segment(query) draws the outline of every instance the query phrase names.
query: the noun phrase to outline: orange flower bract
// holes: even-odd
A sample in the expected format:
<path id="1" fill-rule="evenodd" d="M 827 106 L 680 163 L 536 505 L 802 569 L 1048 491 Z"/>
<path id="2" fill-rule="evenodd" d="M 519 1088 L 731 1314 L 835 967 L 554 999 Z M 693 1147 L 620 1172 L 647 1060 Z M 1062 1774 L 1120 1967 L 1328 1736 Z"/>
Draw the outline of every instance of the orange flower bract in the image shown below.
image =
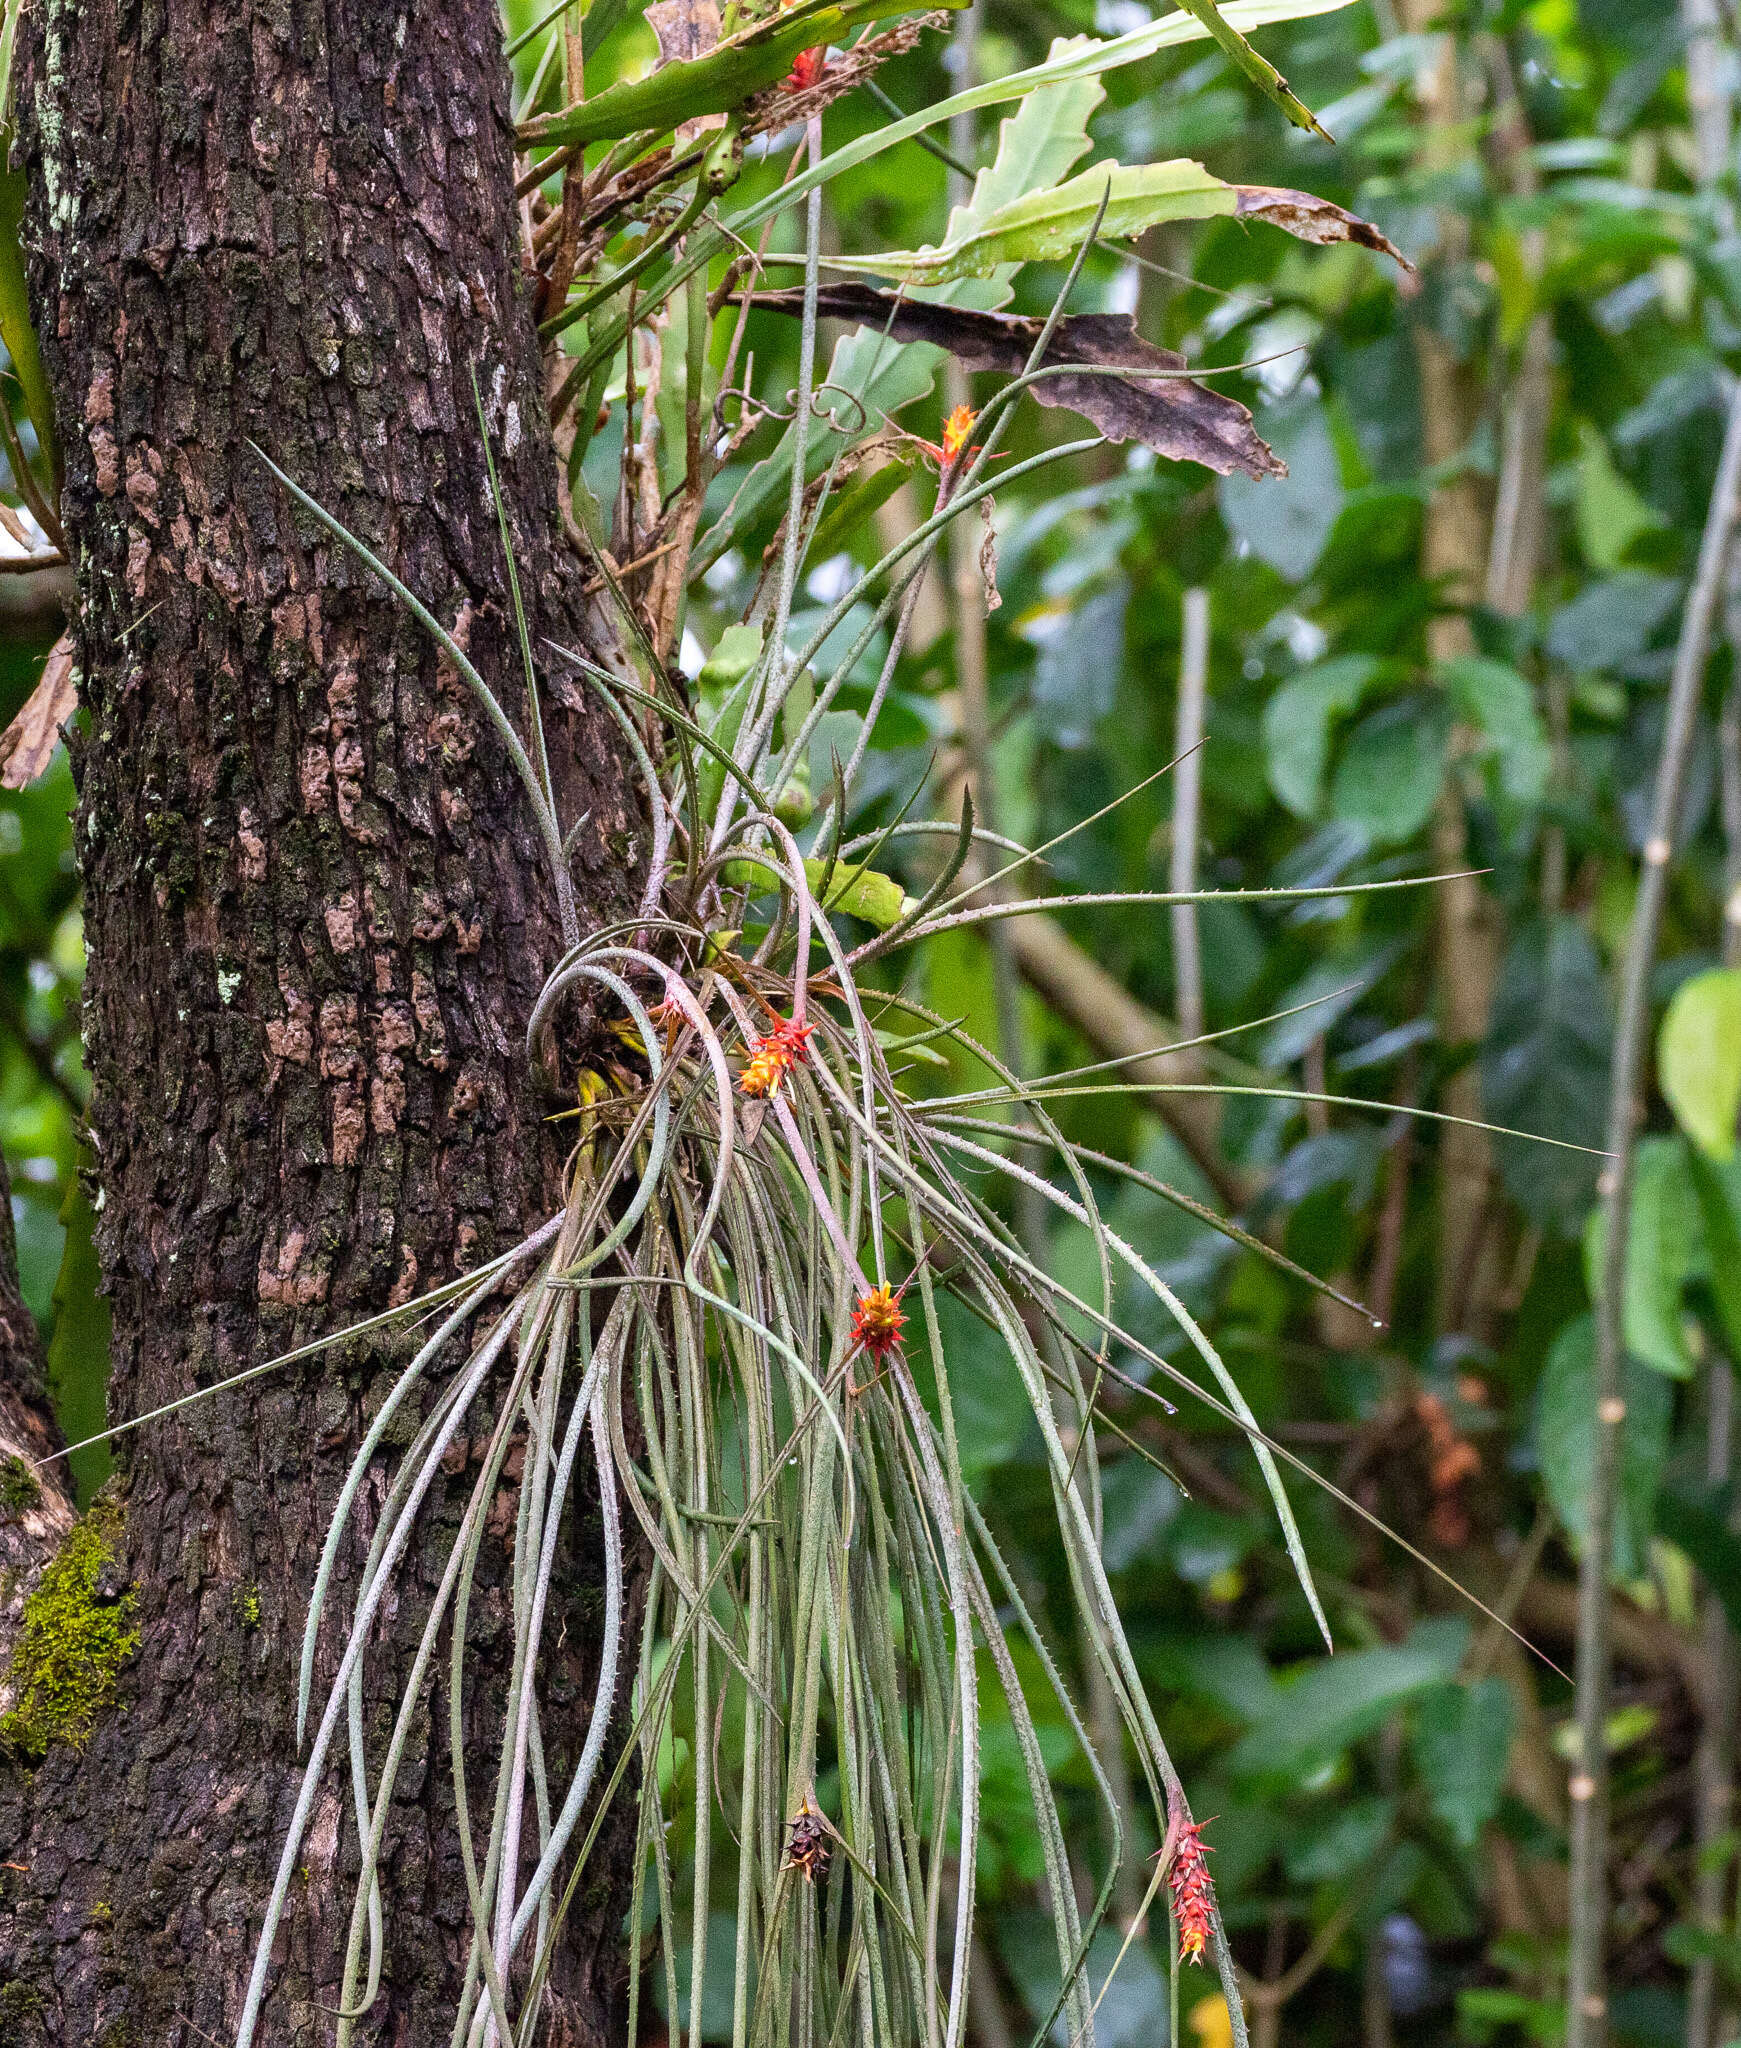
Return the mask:
<path id="1" fill-rule="evenodd" d="M 1200 1839 L 1206 1823 L 1187 1823 L 1182 1830 L 1168 1875 L 1179 1929 L 1180 1961 L 1201 1964 L 1212 1925 L 1214 1894 L 1205 1859 L 1211 1848 Z"/>
<path id="2" fill-rule="evenodd" d="M 808 90 L 820 82 L 826 66 L 826 47 L 818 47 L 800 53 L 794 62 L 791 71 L 782 82 L 782 90 L 794 94 Z"/>
<path id="3" fill-rule="evenodd" d="M 777 1022 L 773 1030 L 756 1041 L 738 1084 L 746 1096 L 761 1098 L 773 1096 L 789 1070 L 803 1058 L 808 1038 L 815 1027 L 793 1020 Z"/>
<path id="4" fill-rule="evenodd" d="M 855 1349 L 862 1349 L 880 1364 L 902 1341 L 906 1318 L 892 1289 L 886 1283 L 869 1291 L 859 1299 L 852 1318 L 851 1337 Z"/>

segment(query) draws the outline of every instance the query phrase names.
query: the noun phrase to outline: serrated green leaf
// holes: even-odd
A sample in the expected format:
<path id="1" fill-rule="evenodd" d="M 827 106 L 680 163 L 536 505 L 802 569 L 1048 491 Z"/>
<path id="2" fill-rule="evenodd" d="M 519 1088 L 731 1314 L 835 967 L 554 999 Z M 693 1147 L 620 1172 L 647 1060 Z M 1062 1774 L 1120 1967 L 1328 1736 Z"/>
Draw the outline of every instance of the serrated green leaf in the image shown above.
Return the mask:
<path id="1" fill-rule="evenodd" d="M 1135 166 L 1099 164 L 1049 189 L 1031 190 L 983 215 L 968 214 L 962 234 L 936 247 L 840 258 L 837 266 L 922 285 L 943 283 L 970 276 L 988 276 L 1005 264 L 1062 260 L 1073 255 L 1090 233 L 1105 201 L 1100 233 L 1103 240 L 1126 239 L 1162 222 L 1230 215 L 1237 209 L 1237 190 L 1186 158 L 1158 164 Z"/>
<path id="2" fill-rule="evenodd" d="M 1737 1117 L 1741 1112 L 1741 969 L 1713 969 L 1684 981 L 1669 1004 L 1658 1040 L 1658 1072 L 1661 1089 L 1687 1136 L 1711 1159 L 1726 1160 L 1735 1154 Z"/>
<path id="3" fill-rule="evenodd" d="M 1180 11 L 1116 39 L 1067 48 L 1066 54 L 937 101 L 907 117 L 872 128 L 732 217 L 732 229 L 741 235 L 789 206 L 806 192 L 933 127 L 979 109 L 1015 101 L 1048 86 L 1091 77 L 1146 60 L 1154 54 L 1205 37 L 1205 24 Z M 1352 0 L 1233 0 L 1222 12 L 1225 23 L 1247 32 L 1274 23 L 1316 17 L 1345 8 Z"/>
<path id="4" fill-rule="evenodd" d="M 945 246 L 965 240 L 1002 208 L 1030 192 L 1046 189 L 1060 183 L 1091 146 L 1086 124 L 1106 94 L 1098 76 L 1089 75 L 1042 87 L 1021 102 L 1016 113 L 1000 123 L 998 146 L 992 163 L 979 171 L 968 200 L 951 211 L 944 236 Z M 1055 38 L 1048 52 L 1048 63 L 1060 63 L 1091 48 L 1090 37 Z"/>

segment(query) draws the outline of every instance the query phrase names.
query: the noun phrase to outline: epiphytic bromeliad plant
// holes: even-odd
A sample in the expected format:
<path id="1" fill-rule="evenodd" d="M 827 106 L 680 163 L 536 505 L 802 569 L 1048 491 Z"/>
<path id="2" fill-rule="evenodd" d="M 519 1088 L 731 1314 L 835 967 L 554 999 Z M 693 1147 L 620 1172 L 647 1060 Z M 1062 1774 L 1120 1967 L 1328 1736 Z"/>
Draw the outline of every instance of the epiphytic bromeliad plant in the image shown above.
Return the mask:
<path id="1" fill-rule="evenodd" d="M 454 2044 L 533 2042 L 553 1929 L 587 1889 L 589 1855 L 612 1801 L 637 1802 L 628 2038 L 654 1994 L 698 2036 L 719 1915 L 733 1927 L 732 2042 L 959 2044 L 973 1955 L 983 1692 L 1000 1693 L 1020 1751 L 1056 1946 L 1059 2021 L 1073 2044 L 1094 2037 L 1087 1949 L 1139 1838 L 1162 1843 L 1147 1896 L 1174 1914 L 1177 1960 L 1213 1957 L 1241 2040 L 1239 1989 L 1185 1791 L 1163 1744 L 1101 1565 L 1097 1401 L 1128 1353 L 1246 1431 L 1311 1607 L 1324 1624 L 1277 1461 L 1220 1357 L 1175 1296 L 1101 1218 L 1087 1170 L 1135 1173 L 1067 1141 L 1046 1111 L 1048 1089 L 1120 1085 L 1115 1073 L 1026 1083 L 975 1046 L 994 1084 L 966 1095 L 917 1094 L 913 1066 L 961 1028 L 909 997 L 891 963 L 933 935 L 1017 913 L 1007 881 L 1038 857 L 960 814 L 860 826 L 862 771 L 933 556 L 954 520 L 991 516 L 990 490 L 1108 438 L 1253 477 L 1278 470 L 1243 408 L 1200 385 L 1124 317 L 1068 311 L 1086 252 L 1160 224 L 1226 214 L 1388 251 L 1376 229 L 1304 193 L 1227 185 L 1193 163 L 1080 165 L 1104 72 L 1206 35 L 1296 123 L 1315 124 L 1242 31 L 1343 0 L 1199 0 L 1119 40 L 1058 42 L 1046 62 L 823 152 L 822 113 L 944 18 L 889 0 L 800 0 L 782 7 L 657 0 L 658 65 L 586 97 L 583 70 L 625 16 L 621 0 L 552 10 L 520 38 L 524 227 L 573 522 L 610 628 L 588 652 L 524 643 L 527 708 L 516 724 L 443 624 L 281 471 L 307 512 L 358 551 L 444 647 L 502 734 L 540 827 L 568 939 L 527 1028 L 527 1049 L 574 1128 L 566 1205 L 520 1247 L 397 1314 L 440 1318 L 373 1418 L 341 1495 L 308 1607 L 299 1705 L 308 1758 L 238 2037 L 254 2038 L 279 1919 L 321 1788 L 345 1745 L 359 1855 L 337 2040 L 365 2025 L 388 1939 L 376 1868 L 432 1659 L 450 1659 L 453 1775 L 473 1930 Z M 1123 1812 L 1032 1608 L 963 1482 L 941 1297 L 995 1331 L 1044 1439 L 1080 1642 L 1121 1722 L 1151 1817 Z M 597 691 L 641 768 L 649 851 L 639 914 L 621 927 L 581 932 L 537 705 L 549 687 Z M 1010 102 L 995 153 L 927 248 L 825 256 L 822 202 L 831 179 L 962 114 Z M 589 1466 L 603 1544 L 604 1665 L 573 1775 L 546 1768 L 541 1673 L 558 1542 Z M 390 1732 L 364 1727 L 364 1659 L 445 1459 L 461 1437 L 488 1442 Z M 473 1574 L 505 1476 L 516 1472 L 512 1668 L 494 1782 L 468 1783 L 460 1728 Z M 1029 1694 L 1054 1694 L 1106 1804 L 1112 1867 L 1084 1911 Z M 794 615 L 807 556 L 930 463 L 935 505 L 815 617 Z M 760 577 L 692 687 L 676 666 L 691 587 L 774 521 Z M 993 1174 L 1087 1226 L 1100 1271 L 1086 1292 L 1058 1280 L 988 1199 Z M 927 392 L 940 350 L 1007 379 L 977 415 L 954 409 L 931 445 L 886 417 Z M 364 1482 L 409 1417 L 352 1613 L 329 1612 L 328 1582 Z M 1016 407 L 1028 396 L 1086 417 L 1097 433 L 993 469 Z M 746 335 L 779 314 L 799 321 L 798 383 L 785 404 L 757 395 Z M 1120 1300 L 1155 1296 L 1202 1367 L 1202 1384 L 1127 1327 Z M 1001 310 L 1028 262 L 1068 266 L 1048 317 Z M 622 441 L 612 503 L 588 448 L 608 420 Z M 344 1643 L 324 1698 L 313 1683 L 323 1627 Z M 855 326 L 819 373 L 818 321 Z M 761 433 L 772 451 L 747 471 L 735 459 Z"/>

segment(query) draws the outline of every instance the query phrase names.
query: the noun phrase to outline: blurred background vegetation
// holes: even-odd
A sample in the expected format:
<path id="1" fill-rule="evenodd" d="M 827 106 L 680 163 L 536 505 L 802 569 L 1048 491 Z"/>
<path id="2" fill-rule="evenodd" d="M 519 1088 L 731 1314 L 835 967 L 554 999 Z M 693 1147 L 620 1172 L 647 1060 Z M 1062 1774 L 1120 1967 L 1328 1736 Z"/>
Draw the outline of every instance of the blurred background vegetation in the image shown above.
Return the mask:
<path id="1" fill-rule="evenodd" d="M 1350 884 L 1474 869 L 1461 884 L 1188 914 L 1125 906 L 979 928 L 929 942 L 904 984 L 1030 1075 L 1225 1033 L 1138 1078 L 1290 1093 L 1079 1092 L 1052 1104 L 1066 1134 L 1216 1206 L 1371 1309 L 1356 1316 L 1154 1194 L 1107 1177 L 1106 1214 L 1209 1328 L 1266 1429 L 1539 1644 L 1535 1658 L 1330 1495 L 1295 1489 L 1340 1650 L 1326 1661 L 1241 1435 L 1212 1415 L 1107 1394 L 1105 1554 L 1167 1735 L 1207 1831 L 1260 2042 L 1555 2041 L 1564 2030 L 1568 1776 L 1579 1762 L 1568 1680 L 1592 1433 L 1595 1158 L 1410 1117 L 1431 1109 L 1598 1148 L 1604 1140 L 1616 968 L 1633 902 L 1677 634 L 1713 486 L 1741 337 L 1734 119 L 1741 67 L 1730 0 L 1368 0 L 1261 38 L 1336 142 L 1294 132 L 1204 43 L 1110 75 L 1094 138 L 1124 161 L 1196 156 L 1222 177 L 1324 193 L 1378 224 L 1421 270 L 1419 288 L 1362 248 L 1315 249 L 1230 219 L 1167 229 L 1091 257 L 1072 309 L 1120 312 L 1248 403 L 1290 477 L 1251 484 L 1110 445 L 998 496 L 996 610 L 985 611 L 975 532 L 933 588 L 873 740 L 862 824 L 889 817 L 926 778 L 1030 846 L 1082 827 L 1018 884 L 1030 893 Z M 1628 1410 L 1613 1595 L 1611 2028 L 1622 2042 L 1716 2048 L 1741 2036 L 1740 1838 L 1731 1806 L 1741 1551 L 1731 1453 L 1741 1175 L 1731 1164 L 1741 1080 L 1741 563 L 1706 684 L 1652 997 L 1663 1068 L 1639 1154 L 1625 1300 Z M 99 1426 L 106 1337 L 80 1180 L 79 894 L 64 753 L 33 787 L 0 795 L 0 1117 L 26 1296 L 42 1324 L 67 1435 Z M 965 1449 L 993 1532 L 1067 1636 L 1069 1611 L 1037 1432 L 998 1345 L 962 1311 L 947 1326 Z M 1051 2007 L 1020 1764 L 988 1725 L 979 2048 L 1023 2039 Z M 879 75 L 903 111 L 1041 58 L 1055 34 L 1119 34 L 1151 18 L 1141 0 L 982 4 Z M 884 154 L 827 188 L 833 247 L 909 249 L 937 236 L 952 172 L 913 146 Z M 780 508 L 750 484 L 690 604 L 683 665 L 695 673 L 751 597 Z M 922 503 L 924 466 L 851 499 L 808 583 L 811 620 Z M 1099 2016 L 1106 2048 L 1166 2039 L 1165 1925 L 1127 1955 Z M 961 390 L 934 350 L 904 349 L 868 401 L 928 441 Z M 0 713 L 24 702 L 59 627 L 42 576 L 0 618 Z M 757 313 L 745 382 L 774 406 L 796 381 L 796 323 Z M 581 494 L 611 504 L 623 462 L 621 379 L 585 452 Z M 1010 1183 L 1010 1218 L 1065 1277 L 1093 1258 L 1085 1234 L 1028 1212 Z M 1099 1855 L 1090 1776 L 1061 1721 L 1052 1731 L 1060 1782 L 1081 1792 L 1083 1875 Z M 730 1918 L 700 2025 L 702 2039 L 730 2038 Z M 607 77 L 651 62 L 652 33 L 631 22 L 600 59 Z M 860 92 L 828 111 L 830 146 L 889 116 Z M 776 444 L 768 424 L 714 486 L 720 512 Z M 1023 454 L 1070 435 L 1070 418 L 1029 407 L 1013 440 Z M 1228 2022 L 1207 1984 L 1185 2003 L 1194 2038 L 1218 2043 Z M 918 1091 L 986 1080 L 954 1054 L 906 1077 Z M 855 731 L 852 702 L 817 735 L 813 780 Z M 1014 307 L 1043 313 L 1063 272 L 1025 269 Z M 949 143 L 972 166 L 996 146 L 992 117 Z M 1157 1317 L 1138 1334 L 1184 1366 L 1179 1335 Z M 85 1499 L 107 1467 L 96 1449 L 75 1466 Z M 790 138 L 745 179 L 777 179 Z"/>

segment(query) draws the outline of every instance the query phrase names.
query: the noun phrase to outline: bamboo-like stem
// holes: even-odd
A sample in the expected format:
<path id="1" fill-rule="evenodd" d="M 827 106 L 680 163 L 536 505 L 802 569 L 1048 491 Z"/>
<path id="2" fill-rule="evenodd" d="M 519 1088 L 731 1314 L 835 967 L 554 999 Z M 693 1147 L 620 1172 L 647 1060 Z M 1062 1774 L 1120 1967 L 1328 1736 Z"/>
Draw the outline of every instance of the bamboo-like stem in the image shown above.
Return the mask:
<path id="1" fill-rule="evenodd" d="M 1735 1805 L 1738 1670 L 1736 1640 L 1717 1589 L 1706 1587 L 1702 1623 L 1707 1680 L 1694 1765 L 1694 1866 L 1692 1918 L 1698 1928 L 1722 1934 L 1727 1916 L 1727 1862 L 1715 1853 L 1718 1841 L 1732 1825 Z M 1725 968 L 1741 967 L 1741 678 L 1732 672 L 1719 725 L 1719 768 L 1725 849 L 1721 957 Z M 1718 1354 L 1708 1364 L 1705 1389 L 1706 1479 L 1715 1488 L 1732 1479 L 1735 1377 L 1732 1361 Z M 1715 1957 L 1699 1956 L 1688 1973 L 1686 2048 L 1714 2048 L 1732 2032 L 1721 2009 Z M 1732 670 L 1741 633 L 1741 553 L 1732 548 L 1729 563 L 1725 634 L 1730 646 Z"/>
<path id="2" fill-rule="evenodd" d="M 1733 144 L 1733 92 L 1729 69 L 1729 53 L 1723 36 L 1721 0 L 1681 0 L 1680 17 L 1686 36 L 1686 93 L 1696 141 L 1699 183 L 1712 185 L 1727 172 Z"/>
<path id="3" fill-rule="evenodd" d="M 1576 1669 L 1579 1746 L 1572 1782 L 1571 1889 L 1567 2048 L 1600 2048 L 1606 2037 L 1605 1941 L 1607 1917 L 1608 1774 L 1605 1741 L 1610 1675 L 1608 1583 L 1624 1421 L 1622 1316 L 1634 1139 L 1649 1021 L 1649 989 L 1690 750 L 1728 554 L 1741 504 L 1741 392 L 1733 395 L 1695 579 L 1682 619 L 1638 893 L 1625 951 L 1611 1076 L 1602 1200 L 1606 1237 L 1596 1310 L 1594 1449 L 1579 1587 L 1579 1623 Z"/>
<path id="4" fill-rule="evenodd" d="M 1201 749 L 1204 733 L 1209 661 L 1209 592 L 1194 586 L 1184 592 L 1181 660 L 1176 712 L 1173 822 L 1169 885 L 1174 894 L 1195 892 L 1201 819 Z M 1176 1014 L 1184 1037 L 1199 1038 L 1204 1030 L 1202 967 L 1196 904 L 1180 902 L 1172 907 Z"/>
<path id="5" fill-rule="evenodd" d="M 1692 1918 L 1695 1927 L 1719 1936 L 1725 1932 L 1729 1863 L 1717 1845 L 1732 1825 L 1738 1682 L 1734 1637 L 1718 1593 L 1706 1589 L 1702 1629 L 1708 1680 L 1703 1690 L 1699 1738 L 1694 1761 L 1694 1870 Z M 1733 1473 L 1734 1374 L 1728 1359 L 1712 1357 L 1706 1376 L 1706 1480 L 1714 1489 L 1726 1486 Z M 1719 1981 L 1714 1957 L 1699 1956 L 1688 1973 L 1686 2048 L 1717 2048 L 1729 2035 L 1719 2024 Z"/>

